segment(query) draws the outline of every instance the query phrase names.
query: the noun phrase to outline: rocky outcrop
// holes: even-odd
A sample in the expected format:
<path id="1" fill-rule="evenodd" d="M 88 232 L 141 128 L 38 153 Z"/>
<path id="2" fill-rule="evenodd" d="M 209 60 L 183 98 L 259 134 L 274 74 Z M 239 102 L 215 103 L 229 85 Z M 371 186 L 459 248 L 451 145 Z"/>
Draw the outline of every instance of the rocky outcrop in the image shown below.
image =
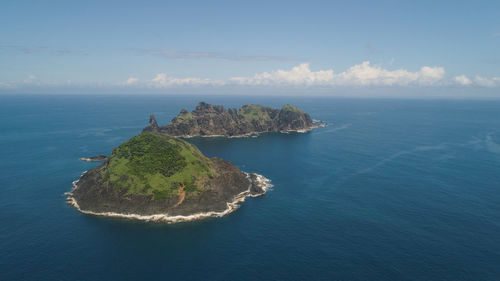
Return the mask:
<path id="1" fill-rule="evenodd" d="M 283 106 L 282 109 L 275 109 L 258 105 L 245 105 L 239 109 L 227 109 L 219 105 L 212 105 L 201 101 L 192 112 L 182 109 L 178 116 L 173 119 L 170 124 L 158 128 L 156 121 L 152 115 L 149 124 L 143 131 L 157 131 L 163 134 L 181 137 L 204 136 L 243 136 L 268 132 L 277 132 L 306 131 L 316 128 L 319 124 L 314 122 L 309 115 L 296 107 L 288 105 Z"/>
<path id="2" fill-rule="evenodd" d="M 146 128 L 143 129 L 144 132 L 157 132 L 159 129 L 159 127 L 154 115 L 152 114 L 151 113 L 149 123 Z"/>
<path id="3" fill-rule="evenodd" d="M 96 155 L 98 156 L 85 157 L 79 158 L 79 160 L 89 162 L 99 162 L 107 160 L 107 156 L 105 155 Z"/>

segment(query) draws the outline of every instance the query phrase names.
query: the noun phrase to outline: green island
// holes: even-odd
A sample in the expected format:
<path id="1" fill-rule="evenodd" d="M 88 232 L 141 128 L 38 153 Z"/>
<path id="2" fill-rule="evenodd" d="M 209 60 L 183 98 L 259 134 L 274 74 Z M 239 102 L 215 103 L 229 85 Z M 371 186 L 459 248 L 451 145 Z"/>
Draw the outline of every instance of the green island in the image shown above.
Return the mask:
<path id="1" fill-rule="evenodd" d="M 221 216 L 231 212 L 248 196 L 254 197 L 264 194 L 269 186 L 269 181 L 260 175 L 244 173 L 232 163 L 218 158 L 209 158 L 202 153 L 192 144 L 184 140 L 154 132 L 142 132 L 114 149 L 109 157 L 99 166 L 86 172 L 74 185 L 72 192 L 68 193 L 68 203 L 83 213 L 95 215 L 173 222 L 192 220 L 213 216 Z"/>

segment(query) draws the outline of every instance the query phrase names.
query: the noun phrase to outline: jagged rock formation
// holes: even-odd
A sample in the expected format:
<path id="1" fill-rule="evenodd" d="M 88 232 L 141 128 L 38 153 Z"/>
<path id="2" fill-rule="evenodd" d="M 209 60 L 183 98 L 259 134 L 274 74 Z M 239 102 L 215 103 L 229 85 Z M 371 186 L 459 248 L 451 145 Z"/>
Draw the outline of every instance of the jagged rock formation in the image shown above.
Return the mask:
<path id="1" fill-rule="evenodd" d="M 226 110 L 223 106 L 208 104 L 204 102 L 200 102 L 192 112 L 182 109 L 179 115 L 172 120 L 170 124 L 158 128 L 158 125 L 153 115 L 151 115 L 150 122 L 144 131 L 150 131 L 159 132 L 166 135 L 182 137 L 203 136 L 242 136 L 267 132 L 277 132 L 306 131 L 316 128 L 319 124 L 313 121 L 309 115 L 296 107 L 289 105 L 282 106 L 282 109 L 275 109 L 258 105 L 245 105 L 238 109 L 230 109 Z"/>
<path id="2" fill-rule="evenodd" d="M 150 116 L 150 119 L 147 127 L 142 130 L 145 132 L 157 132 L 159 129 L 159 127 L 154 115 L 152 113 Z"/>

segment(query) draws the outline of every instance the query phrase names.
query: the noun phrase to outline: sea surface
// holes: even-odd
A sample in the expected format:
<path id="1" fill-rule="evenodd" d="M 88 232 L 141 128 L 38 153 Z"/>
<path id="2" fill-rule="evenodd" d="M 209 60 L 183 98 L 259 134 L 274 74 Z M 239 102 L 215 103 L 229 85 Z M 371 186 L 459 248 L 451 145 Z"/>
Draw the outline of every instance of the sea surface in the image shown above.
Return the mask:
<path id="1" fill-rule="evenodd" d="M 500 280 L 500 101 L 355 99 L 266 97 L 118 96 L 56 96 L 0 95 L 0 280 L 345 280 Z M 140 132 L 153 112 L 161 124 L 168 123 L 183 107 L 191 111 L 201 100 L 232 107 L 250 103 L 278 106 L 288 103 L 298 106 L 329 125 L 308 133 L 266 134 L 256 138 L 201 138 L 189 139 L 205 154 L 230 160 L 246 172 L 256 172 L 272 180 L 274 188 L 262 197 L 250 198 L 235 212 L 225 217 L 175 224 L 156 223 L 97 217 L 82 214 L 66 204 L 64 195 L 81 173 L 99 164 L 79 161 L 79 157 L 110 153 L 112 149 Z"/>

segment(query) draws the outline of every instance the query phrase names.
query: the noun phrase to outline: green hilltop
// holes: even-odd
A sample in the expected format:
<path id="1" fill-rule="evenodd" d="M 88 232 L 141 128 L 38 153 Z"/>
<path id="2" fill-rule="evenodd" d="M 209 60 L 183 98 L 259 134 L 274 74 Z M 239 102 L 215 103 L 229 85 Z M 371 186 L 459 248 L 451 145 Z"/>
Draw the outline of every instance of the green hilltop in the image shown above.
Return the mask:
<path id="1" fill-rule="evenodd" d="M 304 111 L 303 111 L 297 107 L 287 104 L 282 107 L 283 112 L 284 111 L 290 111 L 300 113 L 304 113 Z"/>
<path id="2" fill-rule="evenodd" d="M 245 120 L 248 121 L 256 120 L 260 123 L 263 123 L 267 121 L 271 121 L 272 119 L 269 114 L 268 109 L 270 109 L 260 105 L 247 104 L 238 109 L 238 114 L 244 117 Z"/>
<path id="3" fill-rule="evenodd" d="M 143 132 L 113 150 L 108 163 L 100 168 L 99 173 L 103 176 L 103 185 L 117 189 L 126 189 L 127 194 L 153 195 L 153 199 L 163 199 L 186 192 L 191 193 L 203 192 L 204 183 L 213 178 L 216 173 L 209 158 L 205 156 L 193 145 L 181 139 L 150 132 Z"/>

